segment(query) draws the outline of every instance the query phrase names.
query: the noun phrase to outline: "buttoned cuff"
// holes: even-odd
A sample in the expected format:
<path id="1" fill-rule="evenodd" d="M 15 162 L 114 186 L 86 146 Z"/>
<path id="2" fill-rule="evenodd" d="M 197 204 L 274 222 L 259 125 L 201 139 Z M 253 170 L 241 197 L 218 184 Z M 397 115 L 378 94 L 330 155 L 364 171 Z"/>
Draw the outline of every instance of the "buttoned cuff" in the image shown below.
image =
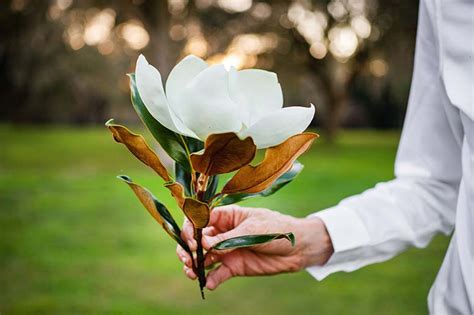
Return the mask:
<path id="1" fill-rule="evenodd" d="M 367 246 L 370 242 L 370 238 L 364 223 L 353 209 L 340 206 L 336 206 L 310 215 L 309 217 L 319 217 L 324 223 L 331 239 L 334 249 L 334 253 L 326 264 L 322 266 L 311 266 L 306 269 L 310 274 L 318 280 L 322 280 L 328 275 L 334 272 L 350 269 L 351 260 L 357 259 L 351 250 Z"/>

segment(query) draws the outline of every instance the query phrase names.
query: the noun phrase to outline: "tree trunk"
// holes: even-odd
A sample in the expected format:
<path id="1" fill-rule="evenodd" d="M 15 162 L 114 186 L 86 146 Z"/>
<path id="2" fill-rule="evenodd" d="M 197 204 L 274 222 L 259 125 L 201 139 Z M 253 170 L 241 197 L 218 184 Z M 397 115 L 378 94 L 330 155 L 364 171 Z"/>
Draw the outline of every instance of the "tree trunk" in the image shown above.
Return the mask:
<path id="1" fill-rule="evenodd" d="M 149 62 L 157 67 L 161 74 L 163 82 L 165 81 L 169 73 L 174 62 L 172 59 L 173 54 L 170 50 L 171 44 L 171 40 L 169 36 L 170 20 L 171 22 L 170 14 L 168 10 L 168 6 L 167 1 L 152 1 L 148 0 L 145 4 L 143 13 L 147 20 L 147 29 L 150 35 L 150 47 L 151 55 L 149 59 Z"/>

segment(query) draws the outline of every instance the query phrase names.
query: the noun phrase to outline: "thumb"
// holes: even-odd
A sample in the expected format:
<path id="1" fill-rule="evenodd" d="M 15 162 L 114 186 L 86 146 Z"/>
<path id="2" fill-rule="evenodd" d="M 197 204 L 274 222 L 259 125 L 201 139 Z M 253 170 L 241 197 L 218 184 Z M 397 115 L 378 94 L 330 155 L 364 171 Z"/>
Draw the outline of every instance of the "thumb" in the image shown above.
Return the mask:
<path id="1" fill-rule="evenodd" d="M 230 238 L 240 236 L 244 234 L 239 227 L 236 227 L 236 228 L 229 231 L 211 236 L 212 235 L 204 235 L 203 238 L 202 243 L 204 248 L 208 251 L 214 246 L 220 242 L 221 242 Z M 222 254 L 227 253 L 231 251 L 231 249 L 227 250 L 219 250 L 218 252 Z"/>

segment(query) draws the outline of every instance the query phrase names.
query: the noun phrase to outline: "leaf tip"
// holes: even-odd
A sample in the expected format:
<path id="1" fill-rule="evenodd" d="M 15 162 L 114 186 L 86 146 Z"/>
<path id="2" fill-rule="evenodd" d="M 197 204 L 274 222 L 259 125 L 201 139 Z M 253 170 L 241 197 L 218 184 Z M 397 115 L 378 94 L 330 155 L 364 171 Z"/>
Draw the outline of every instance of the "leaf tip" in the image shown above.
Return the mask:
<path id="1" fill-rule="evenodd" d="M 108 127 L 112 125 L 113 123 L 114 125 L 114 120 L 115 119 L 111 118 L 105 122 L 105 126 Z"/>
<path id="2" fill-rule="evenodd" d="M 116 176 L 116 178 L 121 180 L 127 183 L 131 183 L 132 181 L 132 180 L 129 176 L 125 175 L 120 175 Z"/>
<path id="3" fill-rule="evenodd" d="M 292 246 L 293 247 L 295 246 L 296 240 L 294 234 L 291 232 L 286 235 Z"/>
<path id="4" fill-rule="evenodd" d="M 315 139 L 314 140 L 320 137 L 321 136 L 317 133 L 313 132 L 306 132 L 304 133 L 312 136 L 314 137 L 311 139 Z"/>
<path id="5" fill-rule="evenodd" d="M 304 165 L 298 161 L 295 161 L 292 166 L 293 170 L 299 174 L 304 168 Z"/>

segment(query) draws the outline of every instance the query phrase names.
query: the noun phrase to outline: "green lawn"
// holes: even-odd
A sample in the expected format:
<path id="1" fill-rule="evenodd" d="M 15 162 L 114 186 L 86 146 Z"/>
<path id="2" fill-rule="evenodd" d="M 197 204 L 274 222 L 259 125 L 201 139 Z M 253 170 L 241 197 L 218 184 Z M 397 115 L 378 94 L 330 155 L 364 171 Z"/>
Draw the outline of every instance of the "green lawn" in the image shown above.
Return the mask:
<path id="1" fill-rule="evenodd" d="M 449 239 L 439 236 L 424 250 L 412 249 L 391 261 L 367 267 L 349 274 L 338 272 L 320 283 L 305 272 L 271 277 L 233 279 L 214 292 L 207 292 L 207 301 L 201 301 L 196 283 L 187 280 L 175 255 L 175 245 L 143 209 L 127 186 L 114 178 L 118 174 L 128 174 L 137 182 L 152 189 L 167 205 L 173 205 L 171 198 L 160 186 L 160 180 L 131 156 L 122 146 L 115 144 L 105 128 L 74 129 L 70 128 L 44 128 L 0 126 L 0 310 L 1 314 L 116 313 L 141 314 L 331 314 L 426 314 L 426 297 L 440 265 Z M 335 204 L 342 198 L 359 192 L 393 176 L 392 167 L 399 135 L 395 133 L 354 132 L 345 132 L 333 147 L 318 142 L 301 160 L 306 166 L 305 170 L 295 181 L 271 198 L 247 201 L 246 205 L 263 206 L 298 216 L 302 216 Z M 181 213 L 173 206 L 173 212 L 181 223 Z"/>

